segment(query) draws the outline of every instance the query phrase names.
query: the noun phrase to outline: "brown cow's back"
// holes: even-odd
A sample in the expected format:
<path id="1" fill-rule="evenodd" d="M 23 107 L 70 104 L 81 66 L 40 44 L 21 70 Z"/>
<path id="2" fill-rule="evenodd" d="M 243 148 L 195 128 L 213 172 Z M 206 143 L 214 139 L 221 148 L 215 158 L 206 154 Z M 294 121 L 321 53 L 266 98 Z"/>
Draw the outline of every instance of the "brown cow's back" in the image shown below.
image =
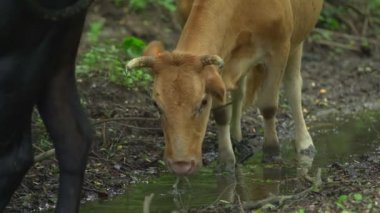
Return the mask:
<path id="1" fill-rule="evenodd" d="M 193 16 L 192 22 L 185 27 L 183 36 L 188 40 L 187 32 L 190 27 L 192 34 L 198 33 L 202 35 L 192 35 L 195 37 L 200 37 L 204 39 L 206 35 L 212 42 L 208 43 L 223 43 L 223 48 L 220 53 L 222 57 L 228 55 L 231 50 L 234 46 L 242 33 L 252 33 L 253 42 L 260 42 L 264 43 L 267 41 L 271 43 L 277 40 L 282 40 L 291 38 L 293 46 L 299 44 L 312 29 L 317 21 L 322 5 L 322 0 L 249 0 L 230 1 L 230 0 L 194 0 L 193 11 L 190 11 L 192 1 L 188 0 L 178 0 L 178 9 L 181 17 L 184 21 L 189 14 Z M 214 33 L 213 28 L 220 24 L 224 25 L 223 36 L 219 35 L 218 36 L 208 35 Z M 199 21 L 194 17 L 203 17 Z M 181 49 L 181 40 L 178 45 Z"/>

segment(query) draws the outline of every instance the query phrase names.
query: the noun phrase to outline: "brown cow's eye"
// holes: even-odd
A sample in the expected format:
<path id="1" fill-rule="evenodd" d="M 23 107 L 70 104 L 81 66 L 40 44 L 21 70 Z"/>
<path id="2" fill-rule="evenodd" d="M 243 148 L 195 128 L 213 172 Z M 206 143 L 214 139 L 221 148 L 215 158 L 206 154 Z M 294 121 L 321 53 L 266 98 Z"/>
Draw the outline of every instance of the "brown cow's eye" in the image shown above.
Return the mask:
<path id="1" fill-rule="evenodd" d="M 201 103 L 201 107 L 203 108 L 203 107 L 207 106 L 208 102 L 208 99 L 206 98 L 204 98 Z"/>
<path id="2" fill-rule="evenodd" d="M 207 97 L 203 99 L 200 104 L 197 110 L 198 115 L 199 114 L 202 113 L 205 107 L 207 106 L 208 102 L 208 98 Z"/>
<path id="3" fill-rule="evenodd" d="M 194 116 L 199 116 L 204 110 L 207 106 L 209 102 L 207 101 L 209 101 L 207 96 L 205 97 L 204 97 L 200 103 L 198 103 L 194 109 Z"/>

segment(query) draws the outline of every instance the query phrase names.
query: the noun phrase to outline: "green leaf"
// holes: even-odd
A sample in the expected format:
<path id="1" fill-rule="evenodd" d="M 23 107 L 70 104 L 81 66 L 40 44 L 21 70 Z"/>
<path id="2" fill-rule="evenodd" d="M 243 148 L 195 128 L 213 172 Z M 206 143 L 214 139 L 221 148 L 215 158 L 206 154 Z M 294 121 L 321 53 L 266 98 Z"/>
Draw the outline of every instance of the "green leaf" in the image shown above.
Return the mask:
<path id="1" fill-rule="evenodd" d="M 305 210 L 301 208 L 302 209 L 297 210 L 296 213 L 305 213 Z"/>
<path id="2" fill-rule="evenodd" d="M 348 197 L 347 195 L 343 195 L 339 196 L 339 197 L 337 201 L 338 203 L 342 203 L 346 201 L 347 201 Z"/>
<path id="3" fill-rule="evenodd" d="M 132 58 L 137 57 L 141 55 L 146 45 L 144 41 L 140 39 L 133 36 L 128 36 L 124 38 L 123 43 L 123 48 L 129 57 Z"/>
<path id="4" fill-rule="evenodd" d="M 364 199 L 363 198 L 362 194 L 358 193 L 355 193 L 354 195 L 353 193 L 353 197 L 355 201 L 360 202 Z"/>
<path id="5" fill-rule="evenodd" d="M 145 9 L 149 1 L 150 0 L 130 0 L 129 3 L 129 7 L 133 10 L 140 10 Z"/>
<path id="6" fill-rule="evenodd" d="M 98 39 L 103 29 L 104 23 L 103 21 L 93 21 L 95 22 L 91 22 L 89 26 L 89 31 L 87 33 L 87 38 L 90 43 L 94 43 L 98 42 Z"/>

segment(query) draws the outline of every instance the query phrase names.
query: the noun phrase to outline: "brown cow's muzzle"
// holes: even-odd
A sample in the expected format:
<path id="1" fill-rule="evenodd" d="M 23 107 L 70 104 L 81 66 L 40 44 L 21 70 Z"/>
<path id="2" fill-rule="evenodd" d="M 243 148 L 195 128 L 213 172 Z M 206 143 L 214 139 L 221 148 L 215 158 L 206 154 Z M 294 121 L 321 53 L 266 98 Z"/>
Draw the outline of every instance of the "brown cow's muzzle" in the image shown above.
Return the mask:
<path id="1" fill-rule="evenodd" d="M 186 176 L 194 174 L 202 165 L 202 138 L 195 138 L 190 137 L 198 134 L 186 130 L 190 128 L 176 128 L 174 134 L 165 134 L 165 146 L 164 159 L 168 170 L 178 176 Z M 188 136 L 189 132 L 192 135 Z M 169 131 L 164 131 L 166 133 Z M 187 133 L 185 134 L 181 132 Z"/>
<path id="2" fill-rule="evenodd" d="M 168 161 L 167 163 L 170 170 L 174 173 L 179 176 L 184 176 L 189 175 L 193 173 L 195 169 L 195 165 L 194 161 Z"/>
<path id="3" fill-rule="evenodd" d="M 179 176 L 186 176 L 190 175 L 194 173 L 200 168 L 201 164 L 202 163 L 196 163 L 196 161 L 195 160 L 183 161 L 184 160 L 180 161 L 168 160 L 166 162 L 168 169 L 176 175 Z"/>

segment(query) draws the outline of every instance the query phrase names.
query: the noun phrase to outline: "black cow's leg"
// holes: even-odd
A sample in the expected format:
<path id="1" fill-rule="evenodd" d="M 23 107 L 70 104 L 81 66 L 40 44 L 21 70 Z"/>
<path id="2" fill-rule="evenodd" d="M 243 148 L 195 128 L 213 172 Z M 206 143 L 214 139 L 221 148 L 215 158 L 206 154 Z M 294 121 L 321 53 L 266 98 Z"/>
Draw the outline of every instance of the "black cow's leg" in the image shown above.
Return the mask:
<path id="1" fill-rule="evenodd" d="M 58 202 L 57 203 L 56 212 L 77 212 L 79 208 L 80 193 L 87 159 L 87 155 L 91 139 L 91 130 L 90 125 L 82 108 L 80 102 L 76 87 L 74 73 L 76 53 L 83 23 L 71 23 L 67 26 L 69 30 L 63 38 L 62 43 L 58 49 L 57 53 L 59 58 L 56 65 L 56 75 L 52 77 L 45 91 L 37 105 L 43 120 L 53 140 L 59 164 L 60 173 Z"/>
<path id="2" fill-rule="evenodd" d="M 50 90 L 43 100 L 38 104 L 38 108 L 41 115 L 54 142 L 56 153 L 59 163 L 60 173 L 58 202 L 56 212 L 77 212 L 79 207 L 80 193 L 87 159 L 87 155 L 91 140 L 90 138 L 91 132 L 89 123 L 81 107 L 74 83 L 73 76 L 69 81 L 57 78 Z M 60 83 L 56 81 L 61 80 Z"/>
<path id="3" fill-rule="evenodd" d="M 20 129 L 15 130 L 11 136 L 12 137 L 5 139 L 9 141 L 0 141 L 0 145 L 5 143 L 10 144 L 6 147 L 2 147 L 3 150 L 0 150 L 0 212 L 3 212 L 11 197 L 13 193 L 19 185 L 25 174 L 31 166 L 33 162 L 33 157 L 31 141 L 30 126 L 30 112 L 29 114 L 29 119 L 24 120 L 25 124 L 24 126 L 19 126 Z M 0 140 L 5 140 L 4 138 L 0 138 Z"/>

